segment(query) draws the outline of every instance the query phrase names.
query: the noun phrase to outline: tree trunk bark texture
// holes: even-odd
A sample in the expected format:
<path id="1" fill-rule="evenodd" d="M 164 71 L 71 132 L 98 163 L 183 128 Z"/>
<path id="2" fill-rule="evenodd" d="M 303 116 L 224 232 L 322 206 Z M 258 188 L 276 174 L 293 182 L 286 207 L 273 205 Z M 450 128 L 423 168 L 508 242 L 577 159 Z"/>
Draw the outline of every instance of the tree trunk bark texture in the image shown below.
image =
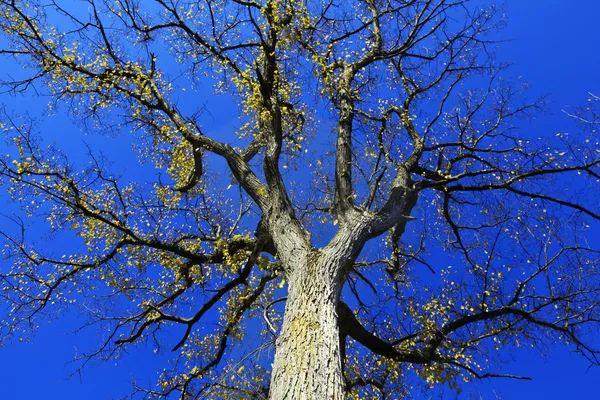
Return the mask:
<path id="1" fill-rule="evenodd" d="M 313 251 L 307 258 L 306 264 L 292 269 L 288 277 L 288 293 L 282 329 L 277 340 L 275 360 L 273 365 L 269 398 L 273 400 L 340 400 L 344 398 L 342 367 L 340 353 L 338 318 L 336 310 L 341 288 L 341 268 L 328 257 Z"/>

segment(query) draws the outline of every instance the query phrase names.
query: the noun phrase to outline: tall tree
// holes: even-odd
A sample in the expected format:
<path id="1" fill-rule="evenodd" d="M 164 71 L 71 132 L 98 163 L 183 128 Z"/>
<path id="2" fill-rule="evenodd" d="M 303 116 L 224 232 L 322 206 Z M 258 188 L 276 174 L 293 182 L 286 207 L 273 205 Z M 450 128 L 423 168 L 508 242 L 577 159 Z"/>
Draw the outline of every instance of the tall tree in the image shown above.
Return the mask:
<path id="1" fill-rule="evenodd" d="M 98 149 L 89 148 L 89 163 L 82 167 L 50 144 L 32 121 L 5 111 L 1 125 L 15 149 L 0 160 L 0 181 L 32 220 L 47 220 L 49 238 L 71 232 L 82 238 L 72 249 L 54 249 L 27 241 L 29 222 L 13 218 L 17 231 L 5 227 L 1 294 L 10 306 L 1 328 L 4 339 L 25 334 L 42 320 L 82 302 L 90 317 L 88 324 L 101 326 L 104 333 L 97 350 L 83 359 L 119 356 L 136 343 L 151 341 L 159 351 L 166 341 L 176 361 L 162 373 L 156 387 L 135 388 L 149 397 L 311 399 L 402 397 L 414 373 L 428 385 L 443 382 L 457 389 L 459 381 L 491 376 L 522 377 L 488 372 L 487 368 L 503 358 L 495 350 L 504 346 L 563 342 L 598 364 L 598 351 L 590 345 L 600 320 L 599 249 L 586 240 L 600 219 L 597 197 L 600 174 L 598 137 L 522 137 L 514 128 L 516 118 L 535 112 L 540 103 L 527 101 L 523 83 L 502 80 L 503 65 L 496 63 L 491 39 L 500 22 L 494 9 L 469 0 L 365 0 L 350 2 L 287 0 L 89 0 L 83 3 L 0 0 L 0 26 L 6 39 L 0 52 L 24 66 L 24 76 L 1 82 L 7 92 L 48 95 L 51 110 L 64 108 L 88 130 L 129 136 L 138 160 L 147 167 L 143 176 L 116 177 Z M 235 100 L 239 124 L 220 136 L 204 128 L 210 117 L 196 104 L 219 95 Z M 276 336 L 274 360 L 265 351 L 242 352 L 262 315 L 264 335 Z M 578 117 L 586 126 L 596 124 L 591 107 Z"/>

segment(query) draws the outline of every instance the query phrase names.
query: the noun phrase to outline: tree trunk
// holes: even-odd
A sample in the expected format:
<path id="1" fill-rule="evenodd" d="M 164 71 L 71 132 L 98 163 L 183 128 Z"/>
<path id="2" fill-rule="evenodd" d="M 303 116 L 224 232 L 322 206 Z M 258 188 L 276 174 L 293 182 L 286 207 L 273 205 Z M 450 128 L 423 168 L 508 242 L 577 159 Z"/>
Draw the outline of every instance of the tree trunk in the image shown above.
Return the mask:
<path id="1" fill-rule="evenodd" d="M 305 266 L 293 269 L 288 277 L 288 293 L 283 324 L 280 335 L 277 340 L 275 360 L 273 365 L 269 399 L 274 400 L 341 400 L 344 396 L 342 369 L 340 353 L 338 318 L 336 310 L 340 292 L 340 267 L 327 262 L 326 257 L 316 256 L 314 252 Z"/>

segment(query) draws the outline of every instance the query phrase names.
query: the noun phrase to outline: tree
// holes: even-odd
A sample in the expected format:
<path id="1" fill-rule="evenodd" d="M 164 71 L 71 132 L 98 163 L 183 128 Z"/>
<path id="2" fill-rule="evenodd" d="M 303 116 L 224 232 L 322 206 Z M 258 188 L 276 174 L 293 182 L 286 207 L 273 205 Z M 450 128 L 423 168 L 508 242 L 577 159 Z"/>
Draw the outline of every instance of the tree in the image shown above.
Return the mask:
<path id="1" fill-rule="evenodd" d="M 506 346 L 566 343 L 597 365 L 599 352 L 591 344 L 600 319 L 599 250 L 586 240 L 600 217 L 597 201 L 600 160 L 596 136 L 536 138 L 518 134 L 514 121 L 534 113 L 541 103 L 527 101 L 524 84 L 502 80 L 504 66 L 494 60 L 492 34 L 501 22 L 494 9 L 469 0 L 363 0 L 348 5 L 331 1 L 231 0 L 184 1 L 88 0 L 84 6 L 0 0 L 0 24 L 6 40 L 0 53 L 21 63 L 26 74 L 1 83 L 8 92 L 48 95 L 50 110 L 65 108 L 87 130 L 130 136 L 136 156 L 146 167 L 144 176 L 118 177 L 98 149 L 89 148 L 89 163 L 82 167 L 47 142 L 32 120 L 5 112 L 1 124 L 16 150 L 0 159 L 0 181 L 32 220 L 47 220 L 49 238 L 72 232 L 82 239 L 73 249 L 47 249 L 26 239 L 30 223 L 11 216 L 18 230 L 3 229 L 2 295 L 9 305 L 2 329 L 4 339 L 28 333 L 40 321 L 82 302 L 89 313 L 89 324 L 107 332 L 95 352 L 83 356 L 83 364 L 95 358 L 120 356 L 135 343 L 154 342 L 158 351 L 179 333 L 172 349 L 175 362 L 161 374 L 157 387 L 135 388 L 149 397 L 311 399 L 402 397 L 411 372 L 428 384 L 444 382 L 457 389 L 459 381 L 485 377 L 523 377 L 486 371 L 501 359 L 494 350 Z M 202 128 L 209 118 L 182 90 L 205 92 L 211 87 L 214 95 L 230 96 L 240 108 L 235 134 L 220 137 Z M 255 328 L 260 316 L 277 344 L 270 374 L 265 374 L 270 356 L 241 353 L 247 331 Z M 594 100 L 578 119 L 594 130 Z M 441 276 L 424 276 L 423 267 Z M 447 260 L 453 267 L 433 265 Z M 283 317 L 276 311 L 285 302 Z"/>

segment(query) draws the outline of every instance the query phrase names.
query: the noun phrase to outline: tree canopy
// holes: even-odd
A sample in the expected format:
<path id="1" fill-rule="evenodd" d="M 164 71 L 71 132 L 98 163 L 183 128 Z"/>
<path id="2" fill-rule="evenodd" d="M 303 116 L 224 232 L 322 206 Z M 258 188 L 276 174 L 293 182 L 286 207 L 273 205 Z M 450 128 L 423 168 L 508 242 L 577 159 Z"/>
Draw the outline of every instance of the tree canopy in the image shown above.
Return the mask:
<path id="1" fill-rule="evenodd" d="M 401 398 L 418 385 L 446 384 L 458 391 L 463 382 L 485 377 L 527 378 L 499 371 L 505 348 L 565 344 L 597 365 L 599 349 L 594 347 L 600 320 L 599 246 L 590 239 L 599 222 L 600 145 L 596 131 L 599 98 L 593 96 L 577 115 L 581 135 L 529 134 L 516 129 L 519 121 L 543 109 L 543 100 L 531 100 L 522 81 L 504 79 L 505 65 L 496 60 L 494 34 L 503 23 L 494 6 L 467 0 L 364 0 L 352 2 L 293 0 L 87 0 L 83 3 L 0 0 L 1 62 L 19 63 L 23 71 L 0 82 L 6 94 L 47 97 L 50 113 L 67 113 L 83 131 L 126 138 L 127 154 L 142 166 L 118 172 L 133 161 L 111 160 L 111 150 L 89 146 L 86 154 L 68 154 L 55 146 L 39 120 L 4 109 L 0 122 L 9 150 L 0 156 L 0 184 L 23 211 L 4 217 L 0 293 L 5 302 L 0 342 L 29 335 L 40 322 L 78 309 L 85 332 L 101 332 L 96 349 L 80 356 L 80 367 L 92 360 L 126 356 L 129 348 L 147 342 L 168 361 L 152 385 L 134 385 L 132 394 L 150 398 L 257 398 L 284 399 Z M 211 98 L 227 98 L 231 118 L 216 129 L 210 113 Z M 29 239 L 33 224 L 45 227 L 43 241 Z M 72 247 L 52 248 L 56 237 L 69 237 Z"/>

